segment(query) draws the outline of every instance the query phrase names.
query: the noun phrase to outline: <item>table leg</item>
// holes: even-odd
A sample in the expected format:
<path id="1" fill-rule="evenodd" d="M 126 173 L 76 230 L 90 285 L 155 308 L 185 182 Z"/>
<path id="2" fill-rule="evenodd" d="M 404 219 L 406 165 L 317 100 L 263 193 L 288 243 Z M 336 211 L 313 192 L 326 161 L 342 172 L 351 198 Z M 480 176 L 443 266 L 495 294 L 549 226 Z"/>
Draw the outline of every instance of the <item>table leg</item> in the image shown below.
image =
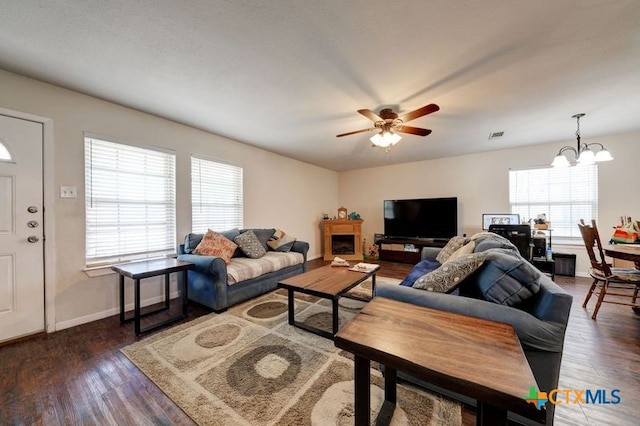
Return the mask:
<path id="1" fill-rule="evenodd" d="M 375 295 L 376 277 L 375 271 L 372 276 L 372 299 Z"/>
<path id="2" fill-rule="evenodd" d="M 484 402 L 477 400 L 476 419 L 476 426 L 482 426 L 507 425 L 507 414 L 506 410 Z"/>
<path id="3" fill-rule="evenodd" d="M 124 323 L 125 321 L 125 306 L 124 285 L 124 275 L 119 275 L 119 288 L 120 310 L 120 323 Z"/>
<path id="4" fill-rule="evenodd" d="M 140 298 L 140 279 L 134 279 L 134 309 L 135 334 L 139 336 L 141 328 L 140 325 L 140 317 L 141 311 L 140 303 L 141 305 Z"/>
<path id="5" fill-rule="evenodd" d="M 295 324 L 294 323 L 294 297 L 293 290 L 291 289 L 287 289 L 288 291 L 288 323 L 291 325 Z"/>
<path id="6" fill-rule="evenodd" d="M 354 375 L 355 389 L 355 426 L 369 426 L 370 422 L 370 360 L 357 355 L 355 355 L 354 360 L 355 370 Z"/>
<path id="7" fill-rule="evenodd" d="M 397 398 L 396 388 L 397 374 L 397 370 L 389 367 L 385 366 L 384 374 L 385 382 L 385 400 L 395 405 Z"/>
<path id="8" fill-rule="evenodd" d="M 165 308 L 169 309 L 170 305 L 170 274 L 168 273 L 166 274 L 165 275 Z"/>
<path id="9" fill-rule="evenodd" d="M 183 310 L 183 314 L 186 318 L 188 315 L 188 272 L 189 271 L 185 270 L 178 276 L 181 277 L 182 296 Z"/>
<path id="10" fill-rule="evenodd" d="M 337 334 L 339 326 L 338 303 L 338 298 L 336 297 L 332 299 L 332 333 L 334 337 Z"/>

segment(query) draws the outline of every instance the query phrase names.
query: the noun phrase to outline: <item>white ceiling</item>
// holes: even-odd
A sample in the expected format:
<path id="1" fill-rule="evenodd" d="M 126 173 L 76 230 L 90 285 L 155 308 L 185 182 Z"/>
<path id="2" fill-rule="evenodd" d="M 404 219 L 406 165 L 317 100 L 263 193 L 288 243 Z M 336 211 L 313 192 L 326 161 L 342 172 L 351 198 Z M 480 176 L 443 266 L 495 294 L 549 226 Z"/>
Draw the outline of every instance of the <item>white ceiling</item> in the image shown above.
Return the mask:
<path id="1" fill-rule="evenodd" d="M 640 0 L 430 0 L 381 1 L 377 0 L 199 0 L 77 1 L 0 0 L 0 67 L 219 134 L 296 159 L 338 171 L 391 164 L 519 146 L 573 140 L 576 127 L 572 114 L 587 113 L 580 123 L 584 141 L 591 142 L 603 135 L 640 130 Z M 409 123 L 434 130 L 428 137 L 406 135 L 389 153 L 371 147 L 366 133 L 337 139 L 336 134 L 369 127 L 372 123 L 355 111 L 392 105 L 404 112 L 436 102 L 442 110 Z M 504 138 L 488 140 L 490 132 L 505 131 Z"/>

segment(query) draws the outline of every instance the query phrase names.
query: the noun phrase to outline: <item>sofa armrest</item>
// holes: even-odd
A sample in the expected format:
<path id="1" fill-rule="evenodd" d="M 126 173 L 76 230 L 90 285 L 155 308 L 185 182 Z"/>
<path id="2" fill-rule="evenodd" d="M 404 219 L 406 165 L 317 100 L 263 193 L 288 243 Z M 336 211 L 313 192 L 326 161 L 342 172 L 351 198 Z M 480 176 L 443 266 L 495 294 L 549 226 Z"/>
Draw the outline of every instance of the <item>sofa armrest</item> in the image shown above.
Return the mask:
<path id="1" fill-rule="evenodd" d="M 215 281 L 220 281 L 225 284 L 227 283 L 227 271 L 226 264 L 222 258 L 215 256 L 208 256 L 189 254 L 183 254 L 178 256 L 179 260 L 190 262 L 194 264 L 194 270 L 201 273 L 213 275 Z"/>
<path id="2" fill-rule="evenodd" d="M 514 328 L 522 345 L 538 350 L 550 352 L 562 352 L 566 324 L 544 321 L 523 310 L 482 300 L 442 293 L 437 293 L 391 284 L 380 283 L 376 285 L 375 295 L 425 307 L 508 324 Z"/>
<path id="3" fill-rule="evenodd" d="M 310 247 L 308 242 L 296 240 L 293 245 L 291 249 L 291 251 L 302 253 L 304 258 L 305 268 L 306 269 L 307 256 L 309 248 Z"/>
<path id="4" fill-rule="evenodd" d="M 442 249 L 443 248 L 437 247 L 423 247 L 421 253 L 421 260 L 430 259 L 435 259 Z"/>

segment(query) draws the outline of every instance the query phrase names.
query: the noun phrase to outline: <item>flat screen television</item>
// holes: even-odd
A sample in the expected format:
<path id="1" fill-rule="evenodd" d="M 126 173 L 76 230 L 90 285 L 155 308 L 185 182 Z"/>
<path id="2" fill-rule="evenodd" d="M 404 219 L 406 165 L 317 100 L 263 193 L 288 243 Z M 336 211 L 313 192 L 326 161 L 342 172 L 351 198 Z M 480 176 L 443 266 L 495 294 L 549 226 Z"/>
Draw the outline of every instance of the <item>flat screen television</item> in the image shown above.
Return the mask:
<path id="1" fill-rule="evenodd" d="M 457 235 L 457 197 L 443 198 L 412 199 L 398 200 L 384 200 L 384 231 L 385 237 L 429 238 L 450 238 Z"/>

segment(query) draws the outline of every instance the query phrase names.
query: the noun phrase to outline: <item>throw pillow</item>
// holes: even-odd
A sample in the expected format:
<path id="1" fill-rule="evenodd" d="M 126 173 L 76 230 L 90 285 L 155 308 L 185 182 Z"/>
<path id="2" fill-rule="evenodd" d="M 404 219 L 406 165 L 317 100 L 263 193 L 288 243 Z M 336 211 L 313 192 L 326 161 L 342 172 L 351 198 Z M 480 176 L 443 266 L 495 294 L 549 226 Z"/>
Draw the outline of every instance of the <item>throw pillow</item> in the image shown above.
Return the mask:
<path id="1" fill-rule="evenodd" d="M 242 251 L 247 257 L 255 259 L 263 257 L 266 253 L 266 250 L 258 239 L 256 235 L 252 230 L 249 230 L 243 233 L 242 233 L 234 238 L 234 242 L 239 246 Z"/>
<path id="2" fill-rule="evenodd" d="M 282 230 L 278 229 L 271 237 L 267 242 L 267 246 L 273 250 L 283 252 L 289 252 L 293 246 L 297 238 L 291 236 L 287 234 Z"/>
<path id="3" fill-rule="evenodd" d="M 414 285 L 415 281 L 422 276 L 436 269 L 442 265 L 434 259 L 424 259 L 419 262 L 415 265 L 411 271 L 400 284 L 402 286 L 406 286 L 410 287 Z"/>
<path id="4" fill-rule="evenodd" d="M 490 249 L 484 252 L 487 256 L 482 272 L 477 276 L 477 285 L 485 300 L 509 306 L 514 306 L 521 303 L 539 291 L 540 287 L 540 272 L 532 265 L 518 254 L 514 254 L 511 249 Z"/>
<path id="5" fill-rule="evenodd" d="M 455 290 L 462 282 L 482 265 L 486 257 L 486 253 L 473 253 L 459 257 L 459 258 L 443 264 L 437 269 L 417 279 L 412 288 L 422 289 L 429 291 L 449 293 Z"/>
<path id="6" fill-rule="evenodd" d="M 442 264 L 446 262 L 449 257 L 457 250 L 467 243 L 468 241 L 467 237 L 457 236 L 453 236 L 447 243 L 436 257 L 436 260 Z"/>
<path id="7" fill-rule="evenodd" d="M 268 250 L 267 241 L 271 238 L 275 231 L 275 229 L 271 228 L 261 229 L 263 228 L 253 228 L 251 229 L 250 229 L 256 236 L 265 250 L 265 251 Z M 248 228 L 247 231 L 249 230 Z"/>
<path id="8" fill-rule="evenodd" d="M 465 255 L 470 254 L 474 252 L 475 245 L 475 241 L 470 241 L 464 245 L 453 253 L 447 260 L 447 262 L 449 262 L 453 260 L 455 260 Z"/>
<path id="9" fill-rule="evenodd" d="M 193 252 L 195 254 L 209 256 L 217 256 L 223 259 L 225 263 L 229 263 L 234 252 L 237 247 L 235 243 L 229 240 L 221 234 L 209 229 Z"/>

